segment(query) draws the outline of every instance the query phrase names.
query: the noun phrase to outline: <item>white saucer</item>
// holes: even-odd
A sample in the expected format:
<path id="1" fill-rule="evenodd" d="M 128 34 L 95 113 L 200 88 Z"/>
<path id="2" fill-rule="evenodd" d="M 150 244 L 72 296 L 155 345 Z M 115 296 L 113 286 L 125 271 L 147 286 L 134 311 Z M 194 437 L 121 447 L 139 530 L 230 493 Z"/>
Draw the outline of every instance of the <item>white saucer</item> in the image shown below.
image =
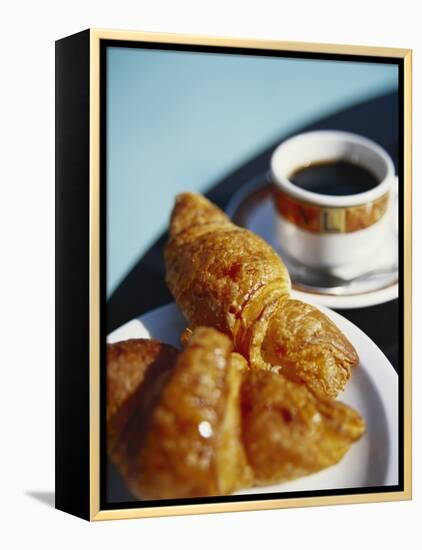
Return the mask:
<path id="1" fill-rule="evenodd" d="M 297 296 L 304 300 L 311 299 L 312 303 L 321 304 L 336 309 L 350 309 L 370 306 L 390 301 L 398 297 L 398 268 L 387 274 L 367 277 L 351 282 L 346 285 L 322 291 L 309 285 L 300 285 L 300 272 L 303 268 L 292 262 L 277 241 L 275 227 L 276 214 L 271 195 L 270 186 L 265 181 L 265 176 L 260 176 L 248 184 L 233 196 L 226 209 L 226 213 L 230 216 L 237 225 L 242 225 L 259 235 L 272 245 L 282 258 L 290 273 L 292 284 Z M 396 192 L 395 197 L 387 214 L 391 221 L 391 230 L 386 234 L 384 242 L 379 248 L 373 258 L 362 265 L 355 265 L 349 268 L 338 269 L 332 274 L 347 279 L 351 279 L 357 275 L 398 265 L 398 196 Z"/>
<path id="2" fill-rule="evenodd" d="M 354 408 L 364 417 L 367 424 L 367 431 L 360 441 L 353 445 L 344 458 L 337 464 L 318 473 L 281 484 L 247 489 L 237 494 L 280 493 L 302 491 L 344 489 L 363 487 L 393 486 L 398 484 L 398 377 L 390 362 L 372 340 L 351 322 L 332 310 L 319 306 L 326 315 L 333 320 L 357 350 L 361 362 L 338 399 Z M 178 307 L 173 303 L 154 310 L 119 327 L 107 337 L 107 342 L 111 343 L 131 338 L 153 338 L 180 347 L 179 338 L 186 325 Z M 134 497 L 125 491 L 120 477 L 116 470 L 110 468 L 108 479 L 108 501 L 134 501 Z"/>

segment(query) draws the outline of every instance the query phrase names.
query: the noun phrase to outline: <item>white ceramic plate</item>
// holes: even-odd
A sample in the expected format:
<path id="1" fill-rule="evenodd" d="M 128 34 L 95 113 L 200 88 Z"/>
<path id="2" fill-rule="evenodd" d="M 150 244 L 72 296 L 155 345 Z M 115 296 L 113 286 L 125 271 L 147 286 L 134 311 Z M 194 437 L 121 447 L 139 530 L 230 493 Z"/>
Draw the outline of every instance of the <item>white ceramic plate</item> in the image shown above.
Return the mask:
<path id="1" fill-rule="evenodd" d="M 396 485 L 398 481 L 398 377 L 391 364 L 374 342 L 358 328 L 339 314 L 327 308 L 319 306 L 322 311 L 334 321 L 355 347 L 360 357 L 360 364 L 354 371 L 351 379 L 339 399 L 356 409 L 365 418 L 367 425 L 367 432 L 359 442 L 354 445 L 340 463 L 318 473 L 281 484 L 244 490 L 237 494 L 277 493 L 315 490 L 342 489 Z M 179 337 L 186 325 L 178 307 L 173 303 L 154 310 L 125 324 L 110 334 L 106 340 L 110 343 L 131 338 L 154 338 L 180 348 Z M 110 485 L 108 495 L 110 501 L 123 500 L 121 488 L 121 483 L 115 470 L 110 470 Z"/>

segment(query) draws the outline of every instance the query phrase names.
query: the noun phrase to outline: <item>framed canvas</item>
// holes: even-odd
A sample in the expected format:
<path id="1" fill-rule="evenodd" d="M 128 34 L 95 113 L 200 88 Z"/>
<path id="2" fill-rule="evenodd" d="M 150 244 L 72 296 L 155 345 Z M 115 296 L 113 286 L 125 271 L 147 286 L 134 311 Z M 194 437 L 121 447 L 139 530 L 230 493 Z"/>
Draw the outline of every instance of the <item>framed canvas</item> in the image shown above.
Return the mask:
<path id="1" fill-rule="evenodd" d="M 86 519 L 97 520 L 411 499 L 411 51 L 406 49 L 234 39 L 91 29 L 56 41 L 56 508 Z"/>

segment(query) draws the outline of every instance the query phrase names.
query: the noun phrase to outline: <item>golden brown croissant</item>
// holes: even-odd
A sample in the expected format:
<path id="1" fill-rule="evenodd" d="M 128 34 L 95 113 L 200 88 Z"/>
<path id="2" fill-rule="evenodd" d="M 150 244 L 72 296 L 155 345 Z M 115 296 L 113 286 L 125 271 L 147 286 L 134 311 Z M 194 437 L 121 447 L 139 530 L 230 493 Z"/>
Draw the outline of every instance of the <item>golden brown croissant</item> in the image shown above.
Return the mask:
<path id="1" fill-rule="evenodd" d="M 241 440 L 240 428 L 239 388 L 241 380 L 241 369 L 246 367 L 246 361 L 237 354 L 233 354 L 230 339 L 213 329 L 198 328 L 193 334 L 186 348 L 168 368 L 170 375 L 163 384 L 163 378 L 155 388 L 161 385 L 159 395 L 151 399 L 147 391 L 140 391 L 137 405 L 132 412 L 132 416 L 110 456 L 133 494 L 142 499 L 162 499 L 220 495 L 227 494 L 252 483 L 252 475 Z M 145 361 L 146 353 L 143 357 L 146 368 L 144 379 L 153 378 L 157 368 L 157 362 Z M 108 368 L 114 371 L 113 362 L 115 355 L 112 351 Z M 111 431 L 112 440 L 116 439 Z"/>
<path id="2" fill-rule="evenodd" d="M 298 385 L 279 375 L 267 371 L 249 368 L 244 358 L 233 351 L 229 338 L 213 329 L 200 327 L 194 330 L 185 350 L 179 354 L 170 346 L 147 340 L 132 340 L 108 346 L 107 383 L 107 434 L 109 454 L 132 493 L 140 499 L 164 499 L 222 495 L 253 485 L 278 482 L 314 472 L 337 462 L 364 431 L 364 421 L 352 409 L 333 400 L 316 398 L 304 385 Z"/>
<path id="3" fill-rule="evenodd" d="M 337 463 L 344 455 L 353 443 L 361 437 L 365 430 L 365 424 L 361 416 L 351 408 L 333 399 L 327 398 L 318 398 L 303 385 L 296 384 L 282 375 L 259 369 L 252 369 L 244 373 L 241 389 L 242 432 L 248 460 L 253 470 L 255 484 L 260 485 L 282 482 L 315 472 Z"/>
<path id="4" fill-rule="evenodd" d="M 358 357 L 352 345 L 332 322 L 315 307 L 290 298 L 291 285 L 287 269 L 272 247 L 252 232 L 232 224 L 225 214 L 201 195 L 185 193 L 178 196 L 171 216 L 170 237 L 165 249 L 166 279 L 169 288 L 191 327 L 202 325 L 214 327 L 228 335 L 234 343 L 235 350 L 244 355 L 251 365 L 268 369 L 275 368 L 294 380 L 303 382 L 318 395 L 335 397 L 350 377 L 352 368 L 358 363 Z"/>

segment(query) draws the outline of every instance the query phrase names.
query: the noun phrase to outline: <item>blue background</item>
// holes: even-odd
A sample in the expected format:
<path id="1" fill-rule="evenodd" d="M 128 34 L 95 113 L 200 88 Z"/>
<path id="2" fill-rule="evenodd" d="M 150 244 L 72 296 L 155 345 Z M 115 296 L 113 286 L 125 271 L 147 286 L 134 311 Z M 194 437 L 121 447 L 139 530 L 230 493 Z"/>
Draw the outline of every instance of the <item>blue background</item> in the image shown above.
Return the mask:
<path id="1" fill-rule="evenodd" d="M 111 294 L 137 261 L 166 227 L 175 195 L 184 190 L 204 191 L 273 142 L 277 137 L 354 103 L 398 89 L 398 66 L 384 64 L 288 59 L 249 56 L 178 52 L 109 47 L 107 51 L 107 295 Z"/>

